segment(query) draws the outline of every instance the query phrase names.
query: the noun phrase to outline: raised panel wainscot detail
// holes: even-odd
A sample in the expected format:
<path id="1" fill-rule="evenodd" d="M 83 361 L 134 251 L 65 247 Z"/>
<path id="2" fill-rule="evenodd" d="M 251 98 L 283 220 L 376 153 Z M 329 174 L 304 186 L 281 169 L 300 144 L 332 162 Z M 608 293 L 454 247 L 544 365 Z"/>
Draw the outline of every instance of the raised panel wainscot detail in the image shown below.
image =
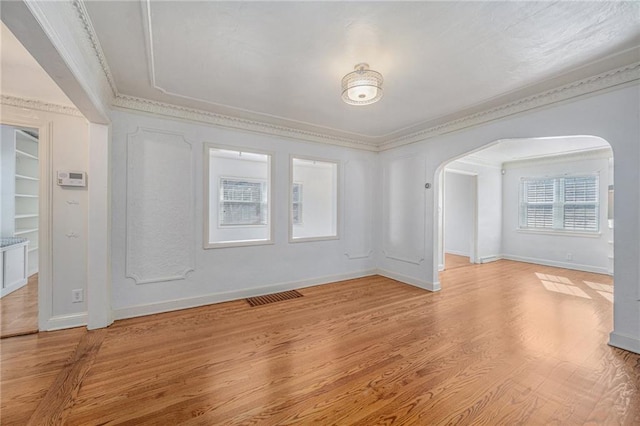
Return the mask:
<path id="1" fill-rule="evenodd" d="M 388 160 L 383 172 L 384 185 L 386 185 L 384 203 L 385 227 L 383 231 L 383 254 L 388 258 L 414 264 L 419 264 L 424 261 L 425 253 L 425 200 L 424 189 L 426 168 L 424 158 L 420 156 L 408 156 Z"/>
<path id="2" fill-rule="evenodd" d="M 193 271 L 195 263 L 195 225 L 194 172 L 192 146 L 183 135 L 148 129 L 140 129 L 128 135 L 127 158 L 127 201 L 126 276 L 135 280 L 137 284 L 185 279 L 188 272 Z"/>

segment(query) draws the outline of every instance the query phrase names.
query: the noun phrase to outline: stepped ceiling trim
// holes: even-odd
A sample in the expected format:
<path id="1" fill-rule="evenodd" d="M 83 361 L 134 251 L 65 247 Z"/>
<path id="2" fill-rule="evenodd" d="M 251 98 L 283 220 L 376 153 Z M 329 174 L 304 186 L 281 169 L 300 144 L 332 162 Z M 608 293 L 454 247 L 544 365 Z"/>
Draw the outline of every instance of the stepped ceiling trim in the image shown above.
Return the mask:
<path id="1" fill-rule="evenodd" d="M 155 114 L 270 135 L 373 151 L 381 151 L 417 142 L 460 130 L 573 98 L 612 88 L 640 80 L 640 61 L 549 90 L 492 108 L 439 124 L 425 123 L 418 129 L 399 136 L 377 137 L 364 137 L 357 139 L 334 136 L 312 131 L 230 116 L 192 108 L 122 94 L 117 89 L 107 62 L 90 19 L 83 0 L 73 0 L 76 19 L 80 20 L 87 40 L 101 66 L 105 76 L 114 94 L 113 107 L 121 108 Z"/>
<path id="2" fill-rule="evenodd" d="M 17 97 L 5 95 L 0 96 L 0 104 L 4 105 L 47 112 L 80 117 L 84 117 L 78 109 L 72 107 L 49 103 L 38 100 Z"/>

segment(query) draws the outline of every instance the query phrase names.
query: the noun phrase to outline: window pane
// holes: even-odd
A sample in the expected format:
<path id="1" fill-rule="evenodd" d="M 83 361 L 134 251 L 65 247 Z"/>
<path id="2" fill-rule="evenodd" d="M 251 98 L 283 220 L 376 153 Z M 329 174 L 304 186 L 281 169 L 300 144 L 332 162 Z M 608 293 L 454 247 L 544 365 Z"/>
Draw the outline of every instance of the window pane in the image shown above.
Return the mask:
<path id="1" fill-rule="evenodd" d="M 211 147 L 209 151 L 208 178 L 209 202 L 208 207 L 208 244 L 214 246 L 218 244 L 231 245 L 235 243 L 247 243 L 271 240 L 270 211 L 270 203 L 271 155 L 244 151 L 237 151 Z"/>
<path id="2" fill-rule="evenodd" d="M 564 212 L 564 229 L 570 230 L 591 231 L 599 231 L 598 220 L 598 209 L 596 205 L 565 205 Z"/>
<path id="3" fill-rule="evenodd" d="M 334 162 L 296 158 L 292 158 L 292 174 L 293 182 L 291 182 L 292 199 L 291 210 L 291 227 L 290 234 L 292 240 L 311 238 L 337 238 L 338 232 L 338 164 Z"/>
<path id="4" fill-rule="evenodd" d="M 598 202 L 598 179 L 594 176 L 589 177 L 564 178 L 564 186 L 565 202 L 588 202 L 593 203 Z"/>
<path id="5" fill-rule="evenodd" d="M 526 205 L 526 228 L 534 228 L 551 229 L 553 226 L 553 205 Z"/>

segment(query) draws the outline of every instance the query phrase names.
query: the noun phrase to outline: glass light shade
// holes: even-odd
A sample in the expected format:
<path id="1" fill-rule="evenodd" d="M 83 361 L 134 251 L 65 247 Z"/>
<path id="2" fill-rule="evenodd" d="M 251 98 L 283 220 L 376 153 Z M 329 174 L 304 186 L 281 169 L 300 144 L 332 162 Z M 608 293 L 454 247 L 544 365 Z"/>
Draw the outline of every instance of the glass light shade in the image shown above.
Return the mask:
<path id="1" fill-rule="evenodd" d="M 342 80 L 342 98 L 345 103 L 353 105 L 367 105 L 378 101 L 382 96 L 382 85 L 383 79 L 381 74 L 375 71 L 369 69 L 368 65 L 363 63 L 356 65 L 355 70 L 345 76 Z"/>

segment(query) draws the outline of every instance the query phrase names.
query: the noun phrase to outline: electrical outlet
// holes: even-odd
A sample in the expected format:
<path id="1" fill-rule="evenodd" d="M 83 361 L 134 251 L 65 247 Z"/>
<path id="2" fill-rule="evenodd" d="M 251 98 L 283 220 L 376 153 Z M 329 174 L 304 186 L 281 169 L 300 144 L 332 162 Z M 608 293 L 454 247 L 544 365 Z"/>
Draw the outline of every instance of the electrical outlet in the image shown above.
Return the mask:
<path id="1" fill-rule="evenodd" d="M 72 303 L 76 303 L 83 302 L 83 289 L 76 289 L 72 290 Z"/>
<path id="2" fill-rule="evenodd" d="M 569 253 L 566 254 L 566 260 L 570 261 L 573 260 L 573 254 L 569 252 Z"/>

